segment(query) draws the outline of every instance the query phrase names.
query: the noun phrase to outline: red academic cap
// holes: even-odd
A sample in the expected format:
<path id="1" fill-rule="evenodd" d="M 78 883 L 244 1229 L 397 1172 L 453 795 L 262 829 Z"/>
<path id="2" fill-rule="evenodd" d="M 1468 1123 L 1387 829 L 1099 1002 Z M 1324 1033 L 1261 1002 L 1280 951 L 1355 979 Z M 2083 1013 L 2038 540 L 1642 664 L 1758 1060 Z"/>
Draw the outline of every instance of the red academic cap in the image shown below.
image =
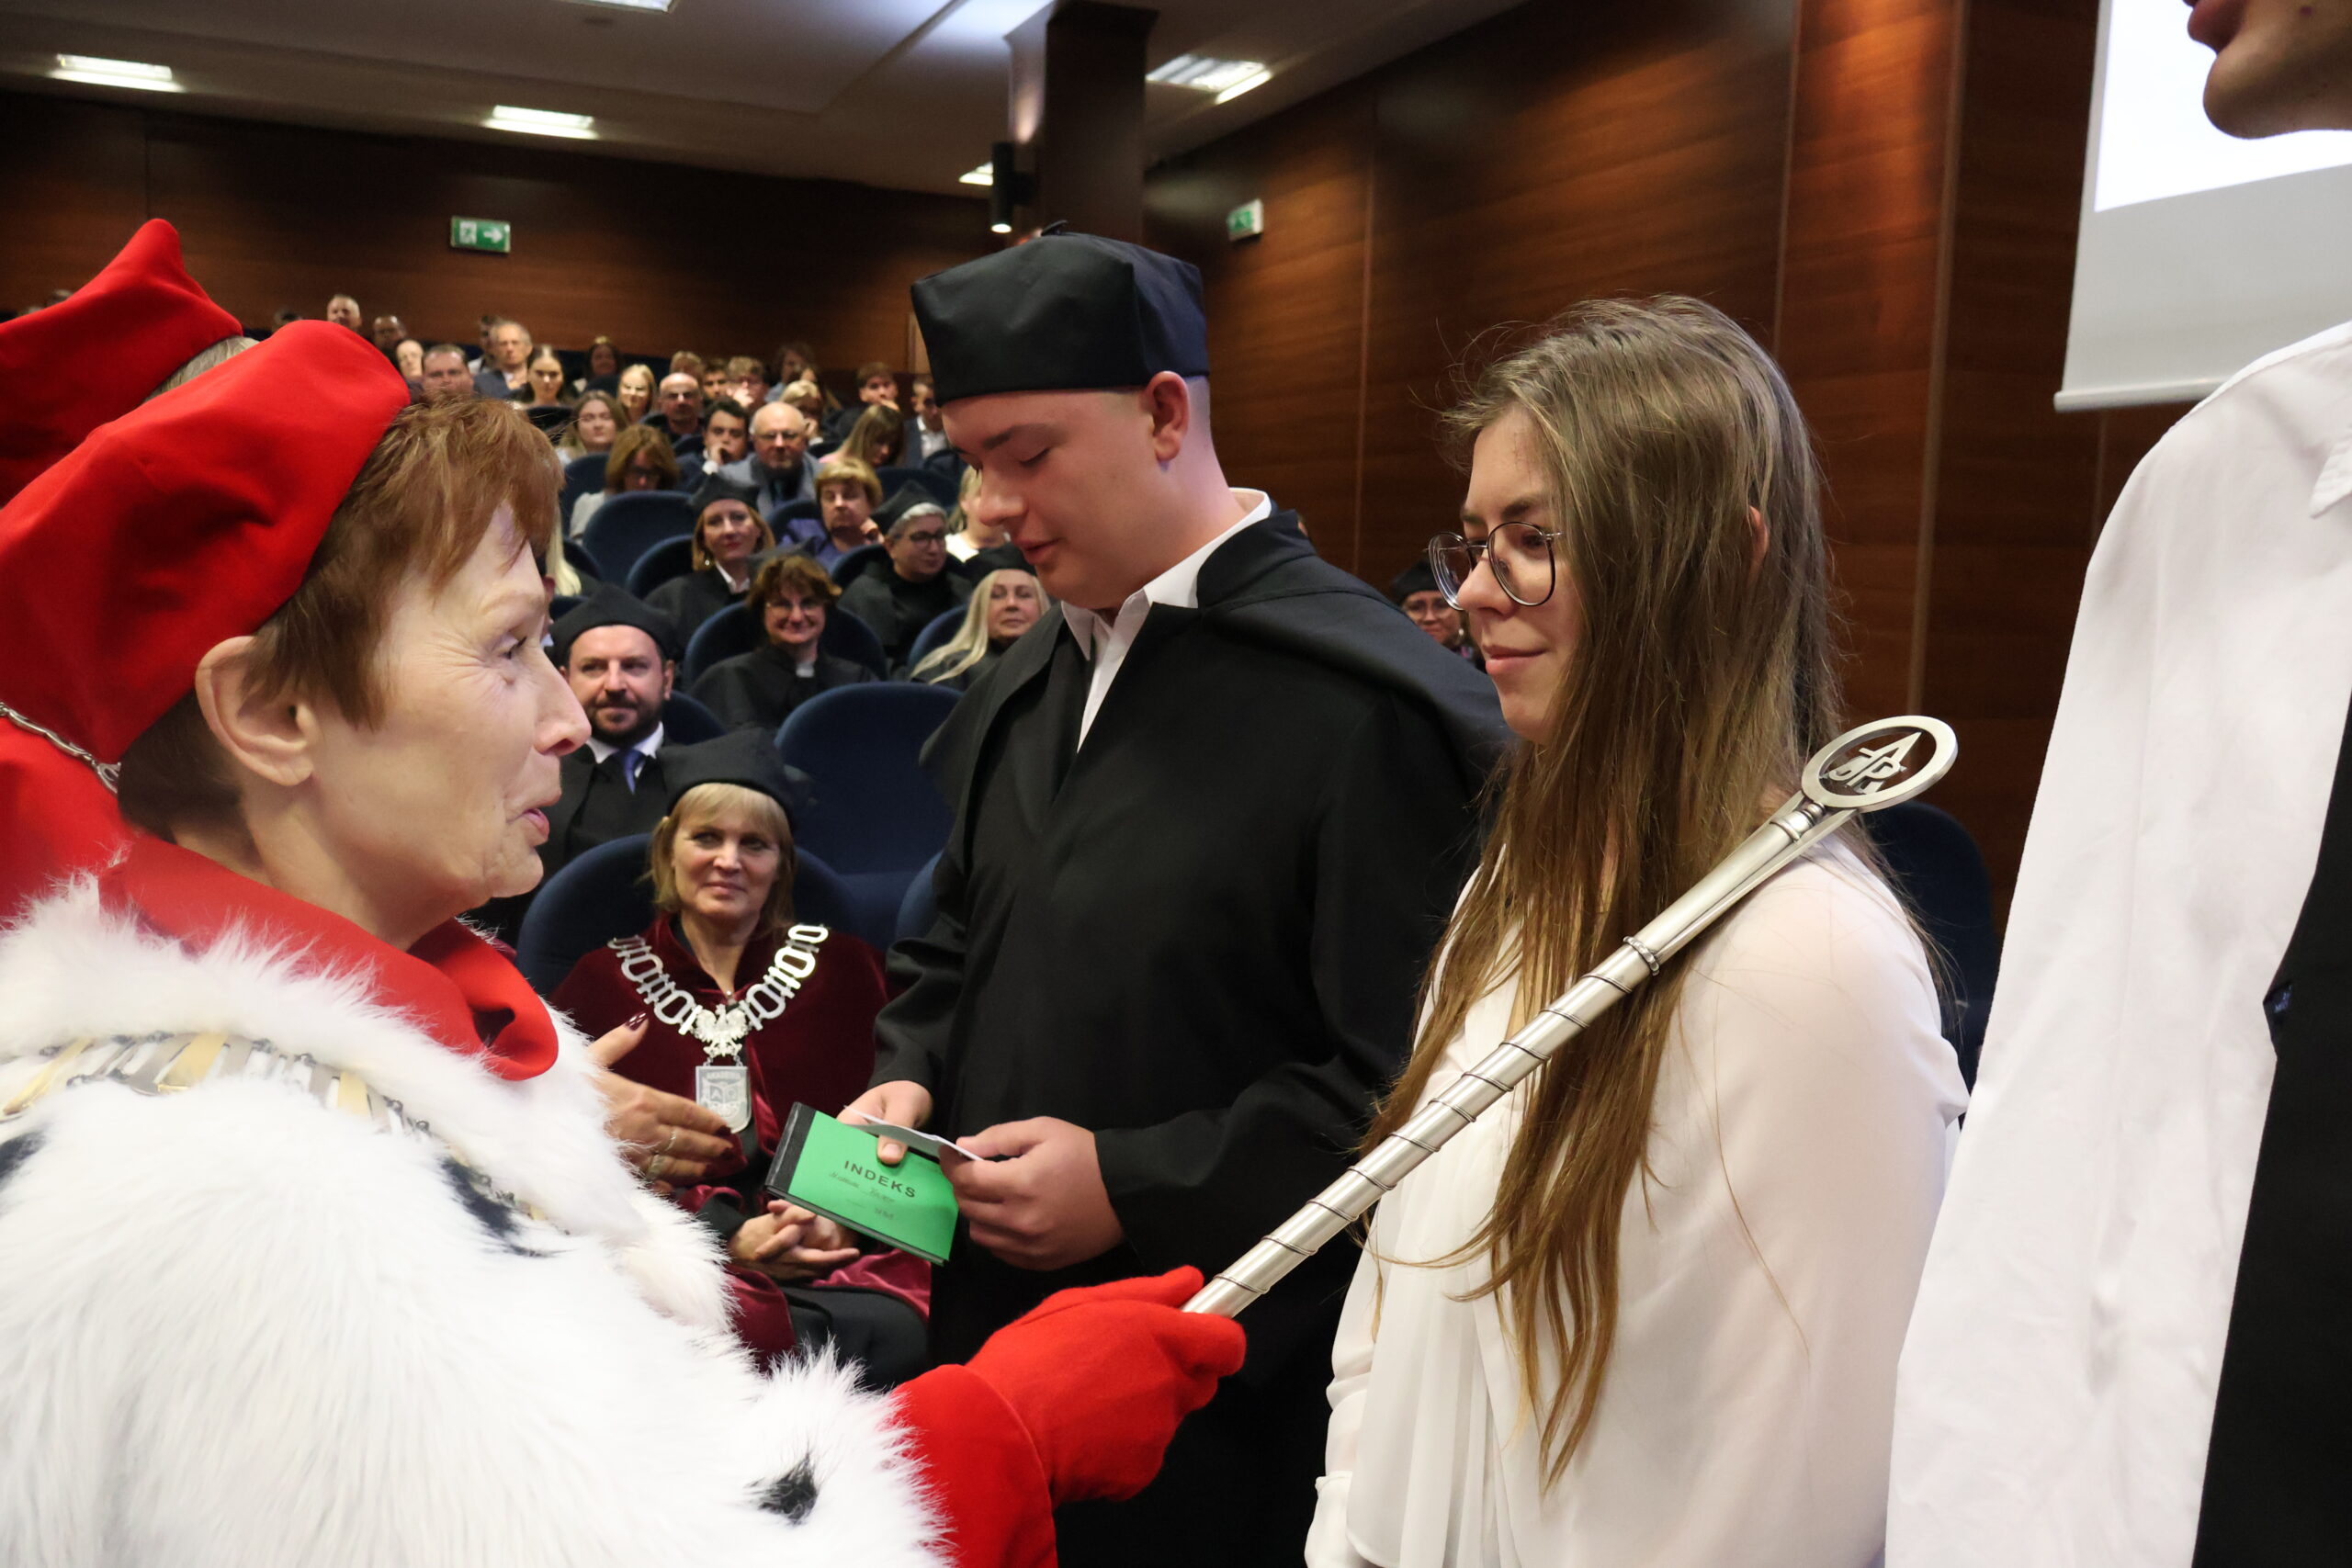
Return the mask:
<path id="1" fill-rule="evenodd" d="M 187 385 L 103 425 L 0 510 L 0 919 L 53 878 L 106 860 L 123 831 L 111 797 L 92 763 L 116 765 L 130 744 L 191 689 L 198 661 L 219 641 L 254 632 L 295 593 L 344 494 L 410 395 L 401 374 L 368 340 L 329 322 L 298 322 Z"/>
<path id="2" fill-rule="evenodd" d="M 142 225 L 121 253 L 87 284 L 57 305 L 0 324 L 0 504 L 83 441 L 95 427 L 129 412 L 197 354 L 242 332 L 236 320 L 211 300 L 185 270 L 178 235 L 171 224 L 156 219 Z"/>

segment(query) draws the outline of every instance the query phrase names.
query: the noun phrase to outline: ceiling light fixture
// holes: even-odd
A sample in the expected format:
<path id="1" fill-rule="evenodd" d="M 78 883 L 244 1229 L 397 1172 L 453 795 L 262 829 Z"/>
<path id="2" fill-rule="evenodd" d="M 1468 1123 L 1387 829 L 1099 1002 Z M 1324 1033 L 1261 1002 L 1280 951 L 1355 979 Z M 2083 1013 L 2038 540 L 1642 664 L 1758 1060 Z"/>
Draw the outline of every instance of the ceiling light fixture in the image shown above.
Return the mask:
<path id="1" fill-rule="evenodd" d="M 186 90 L 170 67 L 150 63 L 61 53 L 56 57 L 57 65 L 49 73 L 53 78 L 90 85 L 150 91 L 180 92 Z"/>
<path id="2" fill-rule="evenodd" d="M 1261 68 L 1230 84 L 1218 92 L 1213 101 L 1216 104 L 1224 104 L 1267 83 L 1271 78 L 1271 71 Z"/>
<path id="3" fill-rule="evenodd" d="M 1179 85 L 1233 96 L 1264 82 L 1271 74 L 1264 63 L 1252 61 L 1230 61 L 1184 54 L 1170 59 L 1147 75 L 1147 81 L 1163 85 Z"/>
<path id="4" fill-rule="evenodd" d="M 1012 231 L 1012 225 L 1006 221 L 996 221 L 989 225 L 990 232 L 997 234 L 1010 234 Z"/>
<path id="5" fill-rule="evenodd" d="M 531 134 L 588 140 L 597 139 L 594 117 L 501 105 L 495 107 L 485 124 L 492 129 Z"/>
<path id="6" fill-rule="evenodd" d="M 992 186 L 994 183 L 993 163 L 989 161 L 957 177 L 960 184 L 982 186 Z"/>
<path id="7" fill-rule="evenodd" d="M 574 3 L 594 6 L 599 7 L 664 13 L 672 9 L 673 0 L 574 0 Z"/>

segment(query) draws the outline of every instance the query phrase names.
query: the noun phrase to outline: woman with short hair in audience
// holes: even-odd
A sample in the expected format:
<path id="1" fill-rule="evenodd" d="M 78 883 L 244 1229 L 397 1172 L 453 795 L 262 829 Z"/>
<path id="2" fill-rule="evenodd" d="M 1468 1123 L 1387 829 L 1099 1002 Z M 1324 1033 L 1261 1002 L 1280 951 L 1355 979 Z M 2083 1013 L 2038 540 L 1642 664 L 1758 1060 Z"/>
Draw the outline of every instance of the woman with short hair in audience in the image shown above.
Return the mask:
<path id="1" fill-rule="evenodd" d="M 904 449 L 904 421 L 899 412 L 886 404 L 873 404 L 861 413 L 838 448 L 821 460 L 820 465 L 854 457 L 876 469 L 898 465 Z"/>
<path id="2" fill-rule="evenodd" d="M 633 363 L 620 372 L 616 382 L 616 389 L 623 413 L 623 427 L 645 423 L 652 408 L 656 383 L 652 368 L 643 363 Z"/>
<path id="3" fill-rule="evenodd" d="M 571 418 L 557 445 L 560 455 L 567 461 L 584 457 L 607 456 L 621 431 L 621 412 L 615 393 L 598 390 L 582 393 L 571 407 Z"/>
<path id="4" fill-rule="evenodd" d="M 966 691 L 1042 615 L 1046 598 L 1037 579 L 1025 570 L 999 570 L 983 576 L 977 584 L 956 636 L 913 665 L 909 679 Z"/>
<path id="5" fill-rule="evenodd" d="M 842 592 L 827 571 L 806 554 L 797 552 L 769 557 L 757 570 L 746 602 L 764 637 L 761 648 L 716 662 L 695 682 L 689 694 L 731 728 L 750 728 L 771 734 L 799 704 L 822 692 L 883 679 L 863 663 L 823 650 L 820 640 Z"/>
<path id="6" fill-rule="evenodd" d="M 746 1314 L 788 1303 L 791 1335 L 803 1355 L 831 1348 L 863 1364 L 870 1382 L 887 1388 L 922 1370 L 929 1268 L 903 1252 L 861 1250 L 841 1228 L 766 1195 L 762 1187 L 793 1106 L 804 1103 L 830 1112 L 862 1092 L 873 1069 L 875 1017 L 888 995 L 880 954 L 855 935 L 795 920 L 791 784 L 767 737 L 749 734 L 663 750 L 672 805 L 650 836 L 647 862 L 657 913 L 647 930 L 591 950 L 550 998 L 591 1039 L 641 1026 L 642 1038 L 609 1064 L 613 1071 L 653 1089 L 701 1100 L 732 1122 L 743 1149 L 707 1171 L 705 1183 L 672 1194 L 718 1238 L 737 1271 L 768 1281 L 769 1290 L 744 1293 Z M 774 1342 L 773 1331 L 746 1337 Z"/>
<path id="7" fill-rule="evenodd" d="M 1306 1556 L 1313 1566 L 1638 1562 L 1653 1568 L 1865 1568 L 1882 1554 L 1896 1359 L 1934 1222 L 1962 1089 L 1920 940 L 1859 835 L 1829 840 L 1776 876 L 1413 1173 L 1376 1211 L 1337 1337 L 1326 1474 Z M 1492 830 L 1429 974 L 1418 1043 L 1366 1139 L 1383 1138 L 1723 860 L 1795 790 L 1804 762 L 1841 728 L 1818 468 L 1805 424 L 1777 367 L 1741 328 L 1710 305 L 1675 299 L 1583 305 L 1484 372 L 1448 425 L 1469 457 L 1462 532 L 1432 542 L 1432 570 L 1472 621 L 1519 749 L 1498 781 Z"/>
<path id="8" fill-rule="evenodd" d="M 616 389 L 620 366 L 616 348 L 608 336 L 599 334 L 594 340 L 588 352 L 586 375 L 574 380 L 571 389 L 576 396 L 592 391 L 612 391 Z"/>
<path id="9" fill-rule="evenodd" d="M 691 547 L 692 570 L 660 584 L 646 595 L 646 603 L 672 617 L 682 643 L 690 643 L 695 630 L 719 611 L 744 599 L 750 588 L 754 557 L 775 547 L 773 531 L 756 509 L 756 491 L 751 486 L 713 472 L 706 476 L 694 496 L 695 517 Z"/>
<path id="10" fill-rule="evenodd" d="M 625 424 L 616 434 L 608 451 L 603 491 L 584 494 L 575 501 L 568 530 L 571 537 L 578 538 L 596 509 L 613 495 L 633 491 L 676 489 L 680 481 L 679 467 L 667 435 L 656 427 L 640 424 Z"/>
<path id="11" fill-rule="evenodd" d="M 526 362 L 525 380 L 512 394 L 512 400 L 522 405 L 534 425 L 554 437 L 571 420 L 571 412 L 563 363 L 551 346 L 539 345 Z"/>

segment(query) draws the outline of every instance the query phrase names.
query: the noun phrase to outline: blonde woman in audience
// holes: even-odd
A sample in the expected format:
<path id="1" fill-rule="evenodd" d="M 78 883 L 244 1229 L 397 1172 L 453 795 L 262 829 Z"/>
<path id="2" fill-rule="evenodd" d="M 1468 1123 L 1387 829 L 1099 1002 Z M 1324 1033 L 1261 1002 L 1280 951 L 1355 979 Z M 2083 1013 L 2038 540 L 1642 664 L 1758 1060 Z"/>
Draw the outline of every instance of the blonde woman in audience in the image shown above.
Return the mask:
<path id="1" fill-rule="evenodd" d="M 643 423 L 652 406 L 656 382 L 651 367 L 639 363 L 631 365 L 620 372 L 616 384 L 616 390 L 623 414 L 623 426 Z"/>
<path id="2" fill-rule="evenodd" d="M 915 664 L 908 675 L 912 680 L 964 691 L 1042 615 L 1046 597 L 1035 577 L 1023 570 L 997 570 L 980 579 L 967 607 L 964 621 L 956 637 Z"/>
<path id="3" fill-rule="evenodd" d="M 967 467 L 962 471 L 956 504 L 949 515 L 946 545 L 951 558 L 950 570 L 977 580 L 999 570 L 1026 570 L 1027 563 L 1003 526 L 978 515 L 972 504 L 980 491 L 980 469 Z"/>
<path id="4" fill-rule="evenodd" d="M 578 538 L 595 510 L 612 495 L 633 491 L 671 490 L 680 486 L 680 470 L 667 436 L 656 427 L 630 423 L 620 430 L 608 451 L 604 491 L 578 497 L 568 525 L 571 536 Z"/>
<path id="5" fill-rule="evenodd" d="M 1962 1090 L 1919 939 L 1865 852 L 1836 840 L 1781 874 L 1426 1164 L 1378 1207 L 1336 1341 L 1327 1466 L 1306 1556 L 1315 1568 L 1637 1562 L 1648 1568 L 1867 1568 L 1882 1551 L 1895 1362 L 1941 1191 Z M 1384 1136 L 1717 863 L 1794 789 L 1804 761 L 1841 728 L 1815 460 L 1804 422 L 1776 366 L 1733 321 L 1696 300 L 1588 304 L 1485 373 L 1449 423 L 1470 457 L 1461 533 L 1432 541 L 1432 570 L 1475 626 L 1518 750 L 1498 782 L 1493 829 L 1428 980 L 1417 1047 L 1367 1137 Z"/>
<path id="6" fill-rule="evenodd" d="M 840 446 L 820 460 L 820 468 L 845 459 L 856 459 L 876 469 L 899 465 L 904 447 L 904 421 L 897 410 L 885 404 L 873 404 L 861 413 Z"/>
<path id="7" fill-rule="evenodd" d="M 750 588 L 755 557 L 775 547 L 774 531 L 756 511 L 754 491 L 748 485 L 714 472 L 706 476 L 692 497 L 696 518 L 692 536 L 690 572 L 661 583 L 646 596 L 646 604 L 673 618 L 681 644 L 690 643 L 695 632 L 716 613 L 744 599 Z"/>
<path id="8" fill-rule="evenodd" d="M 572 406 L 571 420 L 557 445 L 560 455 L 568 460 L 584 457 L 607 455 L 618 435 L 623 423 L 616 395 L 602 391 L 584 392 Z"/>

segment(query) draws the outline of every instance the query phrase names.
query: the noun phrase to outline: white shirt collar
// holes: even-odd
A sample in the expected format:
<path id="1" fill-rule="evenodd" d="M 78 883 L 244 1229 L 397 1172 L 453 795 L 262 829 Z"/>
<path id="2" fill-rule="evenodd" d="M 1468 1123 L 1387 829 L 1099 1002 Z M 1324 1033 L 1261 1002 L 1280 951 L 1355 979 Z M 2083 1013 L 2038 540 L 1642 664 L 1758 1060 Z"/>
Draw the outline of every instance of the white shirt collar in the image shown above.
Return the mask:
<path id="1" fill-rule="evenodd" d="M 657 753 L 664 739 L 664 728 L 658 722 L 654 728 L 630 749 L 650 758 Z M 588 746 L 594 762 L 601 764 L 619 749 L 592 734 L 588 741 Z"/>
<path id="2" fill-rule="evenodd" d="M 1209 558 L 1238 532 L 1272 515 L 1271 499 L 1265 491 L 1235 489 L 1231 493 L 1245 509 L 1244 516 L 1129 596 L 1109 620 L 1087 608 L 1066 603 L 1063 611 L 1081 652 L 1091 660 L 1113 636 L 1130 642 L 1153 604 L 1186 608 L 1198 607 L 1198 575 Z"/>

